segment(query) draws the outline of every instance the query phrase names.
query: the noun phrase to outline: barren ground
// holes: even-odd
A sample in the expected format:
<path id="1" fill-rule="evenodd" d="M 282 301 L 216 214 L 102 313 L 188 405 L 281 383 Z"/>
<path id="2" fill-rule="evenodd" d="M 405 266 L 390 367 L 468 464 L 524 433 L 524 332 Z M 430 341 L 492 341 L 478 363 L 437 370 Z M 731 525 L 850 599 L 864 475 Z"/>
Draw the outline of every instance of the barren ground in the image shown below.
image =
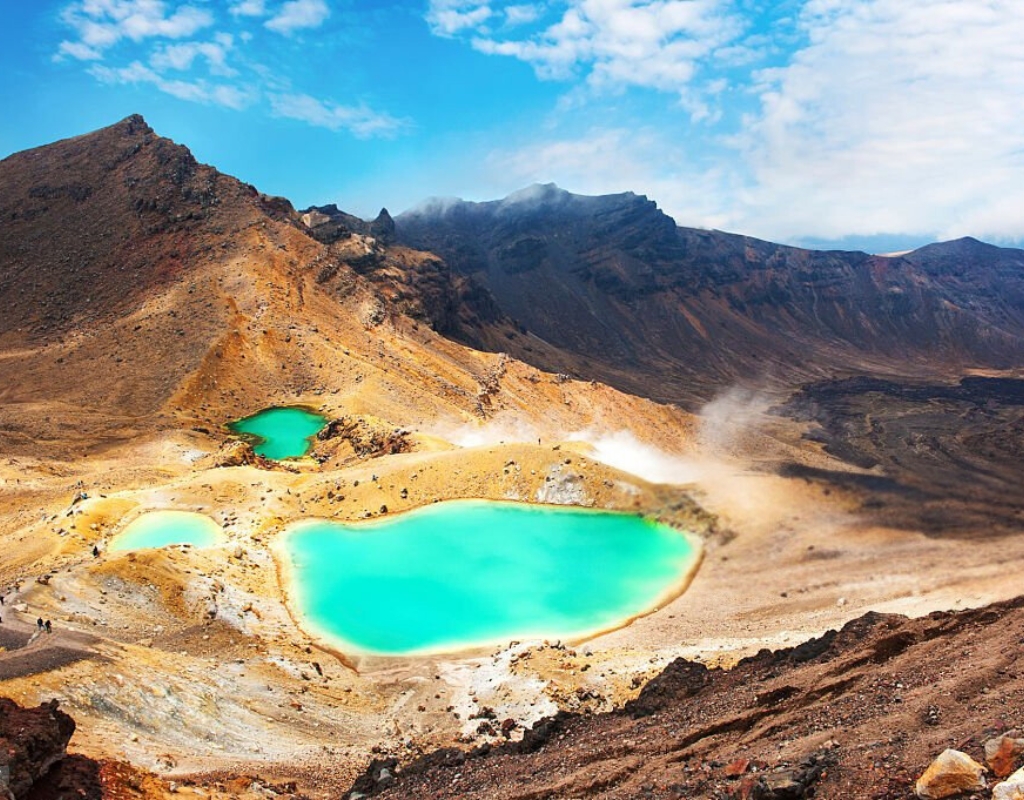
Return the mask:
<path id="1" fill-rule="evenodd" d="M 120 758 L 164 775 L 215 784 L 218 775 L 258 774 L 269 780 L 294 780 L 311 795 L 328 796 L 350 783 L 372 752 L 408 757 L 435 747 L 505 741 L 490 718 L 515 720 L 512 739 L 537 720 L 560 709 L 600 711 L 619 707 L 677 656 L 726 667 L 759 649 L 792 646 L 873 609 L 919 616 L 935 610 L 973 607 L 1016 595 L 1024 545 L 1018 537 L 940 539 L 910 530 L 878 527 L 850 491 L 772 473 L 773 465 L 796 460 L 817 469 L 853 470 L 799 437 L 807 425 L 761 414 L 768 400 L 747 404 L 738 433 L 722 440 L 705 424 L 676 446 L 681 486 L 652 483 L 594 460 L 588 444 L 547 435 L 518 442 L 495 426 L 461 428 L 493 442 L 461 448 L 435 433 L 411 431 L 412 452 L 367 459 L 336 455 L 321 466 L 310 460 L 282 469 L 213 466 L 224 433 L 165 429 L 62 465 L 21 455 L 0 461 L 3 550 L 0 585 L 19 587 L 4 599 L 0 692 L 28 705 L 57 697 L 80 724 L 73 746 L 87 756 Z M 705 558 L 687 592 L 626 627 L 585 642 L 519 642 L 497 650 L 401 659 L 332 653 L 304 633 L 289 612 L 273 554 L 274 538 L 287 521 L 304 516 L 355 519 L 455 497 L 542 500 L 646 512 L 698 531 L 705 540 Z M 230 542 L 217 548 L 90 554 L 140 512 L 164 506 L 202 511 L 222 523 Z M 35 632 L 36 617 L 53 620 L 53 634 Z M 691 496 L 718 518 L 711 525 L 690 502 Z"/>

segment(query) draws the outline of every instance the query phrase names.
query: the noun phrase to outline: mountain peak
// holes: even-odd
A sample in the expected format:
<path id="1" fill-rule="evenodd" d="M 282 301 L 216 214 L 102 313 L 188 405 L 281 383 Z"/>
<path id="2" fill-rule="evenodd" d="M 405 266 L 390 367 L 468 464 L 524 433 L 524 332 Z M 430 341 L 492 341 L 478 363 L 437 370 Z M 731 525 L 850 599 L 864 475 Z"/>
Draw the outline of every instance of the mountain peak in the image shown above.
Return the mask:
<path id="1" fill-rule="evenodd" d="M 282 217 L 289 211 L 272 199 L 260 199 L 254 189 L 199 163 L 188 149 L 156 134 L 141 115 L 133 114 L 107 127 L 12 155 L 0 162 L 0 258 L 4 280 L 26 287 L 0 317 L 0 335 L 17 330 L 26 335 L 54 335 L 75 325 L 77 317 L 120 314 L 134 296 L 142 297 L 156 285 L 171 282 L 208 257 L 210 239 L 220 237 L 218 231 L 237 230 L 268 215 Z M 39 243 L 30 249 L 18 245 L 25 240 Z"/>
<path id="2" fill-rule="evenodd" d="M 958 274 L 964 272 L 966 264 L 985 264 L 990 266 L 1000 264 L 1016 275 L 1022 262 L 1022 254 L 1020 250 L 1000 247 L 968 236 L 957 239 L 930 244 L 906 254 L 905 258 L 923 267 L 933 274 L 942 273 Z"/>
<path id="3" fill-rule="evenodd" d="M 133 135 L 138 133 L 149 134 L 154 133 L 153 129 L 146 121 L 141 114 L 135 113 L 123 119 L 111 127 L 114 129 L 120 129 L 129 135 Z"/>
<path id="4" fill-rule="evenodd" d="M 553 183 L 535 183 L 511 193 L 499 201 L 502 205 L 513 205 L 523 203 L 543 203 L 563 201 L 574 196 L 569 192 L 563 189 Z"/>
<path id="5" fill-rule="evenodd" d="M 574 194 L 552 183 L 537 183 L 511 193 L 502 199 L 482 202 L 469 201 L 458 198 L 431 198 L 401 214 L 398 219 L 401 226 L 458 218 L 465 219 L 515 220 L 540 214 L 545 217 L 555 215 L 564 219 L 590 218 L 608 214 L 624 215 L 633 221 L 645 217 L 659 225 L 674 229 L 676 223 L 656 206 L 655 202 L 629 191 L 615 194 L 595 195 Z"/>

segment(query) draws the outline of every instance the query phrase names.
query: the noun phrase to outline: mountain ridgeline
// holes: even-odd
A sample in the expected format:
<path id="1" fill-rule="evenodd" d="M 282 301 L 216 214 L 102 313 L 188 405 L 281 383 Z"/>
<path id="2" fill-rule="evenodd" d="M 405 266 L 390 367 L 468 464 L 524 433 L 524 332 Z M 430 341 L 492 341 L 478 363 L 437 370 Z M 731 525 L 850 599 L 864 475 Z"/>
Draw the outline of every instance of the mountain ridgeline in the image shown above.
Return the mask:
<path id="1" fill-rule="evenodd" d="M 476 347 L 496 347 L 546 369 L 567 369 L 655 399 L 694 403 L 706 399 L 718 388 L 738 380 L 801 382 L 849 372 L 931 376 L 954 373 L 966 367 L 1014 368 L 1024 362 L 1024 251 L 996 247 L 971 239 L 931 245 L 895 258 L 855 252 L 805 250 L 723 232 L 680 227 L 645 197 L 629 193 L 596 197 L 577 196 L 546 184 L 491 203 L 435 202 L 397 217 L 397 240 L 441 256 L 455 273 L 484 287 L 502 312 L 561 352 L 554 362 L 531 350 L 530 339 L 514 337 L 497 342 L 486 328 L 461 328 L 456 335 Z"/>
<path id="2" fill-rule="evenodd" d="M 198 265 L 230 262 L 240 256 L 255 231 L 281 231 L 271 250 L 294 261 L 296 248 L 315 252 L 299 271 L 335 298 L 375 295 L 373 315 L 402 315 L 480 351 L 503 352 L 542 369 L 606 383 L 627 392 L 694 408 L 736 381 L 793 385 L 853 374 L 945 380 L 971 368 L 1008 369 L 1024 364 L 1024 252 L 966 239 L 928 246 L 898 257 L 794 248 L 723 232 L 679 227 L 651 201 L 631 193 L 593 197 L 573 195 L 552 185 L 536 186 L 494 202 L 435 201 L 393 219 L 385 210 L 369 223 L 327 204 L 298 213 L 286 199 L 262 195 L 253 187 L 197 162 L 186 148 L 155 135 L 142 118 L 134 115 L 106 129 L 10 156 L 0 164 L 0 293 L 6 303 L 0 333 L 10 344 L 64 336 L 90 320 L 117 320 L 157 289 L 195 282 Z"/>

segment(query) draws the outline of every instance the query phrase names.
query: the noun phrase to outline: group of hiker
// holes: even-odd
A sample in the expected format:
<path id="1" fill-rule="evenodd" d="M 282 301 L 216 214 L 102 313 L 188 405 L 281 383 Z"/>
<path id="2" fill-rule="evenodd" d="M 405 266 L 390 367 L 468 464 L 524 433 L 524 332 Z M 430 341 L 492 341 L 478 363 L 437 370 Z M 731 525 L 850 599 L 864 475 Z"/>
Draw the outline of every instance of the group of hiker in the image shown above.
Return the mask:
<path id="1" fill-rule="evenodd" d="M 44 630 L 48 633 L 52 633 L 52 624 L 51 620 L 44 620 L 41 617 L 37 619 L 37 628 L 40 632 Z M 5 606 L 6 595 L 0 593 L 0 606 Z M 2 623 L 2 615 L 0 615 L 0 623 Z"/>

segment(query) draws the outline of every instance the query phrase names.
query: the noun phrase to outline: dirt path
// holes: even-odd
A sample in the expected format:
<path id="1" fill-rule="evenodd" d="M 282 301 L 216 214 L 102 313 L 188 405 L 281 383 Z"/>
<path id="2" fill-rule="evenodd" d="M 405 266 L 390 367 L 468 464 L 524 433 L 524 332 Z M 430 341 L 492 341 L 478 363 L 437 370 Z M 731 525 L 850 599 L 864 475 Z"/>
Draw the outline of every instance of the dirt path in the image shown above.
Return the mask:
<path id="1" fill-rule="evenodd" d="M 8 611 L 0 625 L 0 681 L 47 672 L 79 661 L 98 657 L 94 647 L 100 640 L 96 637 L 76 631 L 60 629 L 59 625 L 48 632 L 43 628 L 13 619 L 14 614 Z"/>

